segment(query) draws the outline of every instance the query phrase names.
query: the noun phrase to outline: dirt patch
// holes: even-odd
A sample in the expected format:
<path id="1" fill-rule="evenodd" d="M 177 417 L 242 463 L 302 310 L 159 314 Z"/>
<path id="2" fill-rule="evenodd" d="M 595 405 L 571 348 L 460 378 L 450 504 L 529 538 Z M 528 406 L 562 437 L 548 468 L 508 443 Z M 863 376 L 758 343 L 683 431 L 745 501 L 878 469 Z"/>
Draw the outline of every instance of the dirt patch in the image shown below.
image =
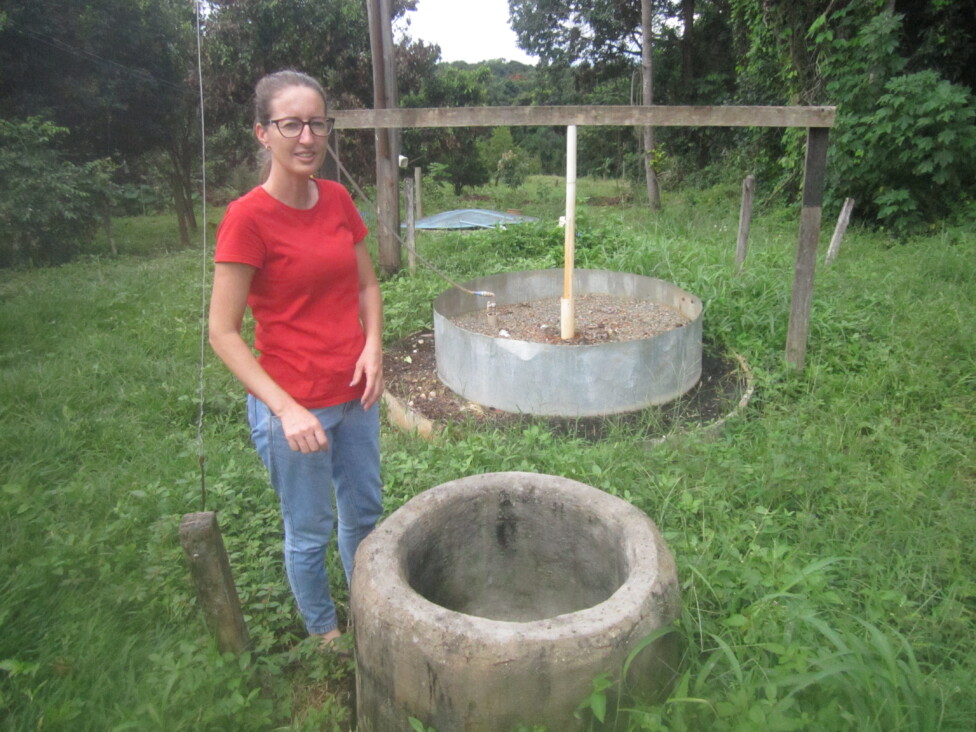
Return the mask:
<path id="1" fill-rule="evenodd" d="M 489 336 L 525 341 L 574 346 L 647 339 L 673 329 L 686 325 L 691 321 L 675 309 L 649 300 L 601 294 L 586 294 L 573 299 L 576 317 L 575 337 L 568 339 L 561 339 L 561 306 L 559 297 L 520 302 L 493 308 L 494 318 L 489 317 L 490 309 L 463 314 L 452 321 L 464 330 Z"/>
<path id="2" fill-rule="evenodd" d="M 732 354 L 728 354 L 706 344 L 700 382 L 683 396 L 670 403 L 623 415 L 574 419 L 516 414 L 478 405 L 468 401 L 444 385 L 437 377 L 434 336 L 430 330 L 411 335 L 387 347 L 384 358 L 384 368 L 387 390 L 414 414 L 438 424 L 466 425 L 473 428 L 503 429 L 536 423 L 546 424 L 556 431 L 595 440 L 602 439 L 608 432 L 622 427 L 628 429 L 636 440 L 655 440 L 671 433 L 713 423 L 725 417 L 741 403 L 750 386 L 743 364 Z"/>

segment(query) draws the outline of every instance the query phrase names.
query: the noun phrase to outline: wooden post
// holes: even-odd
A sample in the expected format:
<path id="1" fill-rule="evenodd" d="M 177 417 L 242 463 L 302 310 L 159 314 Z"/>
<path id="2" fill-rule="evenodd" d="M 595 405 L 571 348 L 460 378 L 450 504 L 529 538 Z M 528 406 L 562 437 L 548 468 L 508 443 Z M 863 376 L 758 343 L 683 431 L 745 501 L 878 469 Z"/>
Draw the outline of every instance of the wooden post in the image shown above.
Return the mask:
<path id="1" fill-rule="evenodd" d="M 327 138 L 328 151 L 323 166 L 322 174 L 325 179 L 340 182 L 340 173 L 338 157 L 340 148 L 338 131 L 334 129 Z"/>
<path id="2" fill-rule="evenodd" d="M 855 201 L 853 198 L 846 198 L 837 222 L 828 250 L 825 261 L 825 265 L 830 265 L 838 255 L 841 244 L 847 228 Z"/>
<path id="3" fill-rule="evenodd" d="M 736 264 L 736 271 L 740 271 L 747 255 L 748 242 L 753 206 L 755 187 L 755 175 L 748 175 L 742 182 L 742 196 L 740 208 L 740 219 L 738 233 L 735 264 Z"/>
<path id="4" fill-rule="evenodd" d="M 406 216 L 406 238 L 408 262 L 408 268 L 411 274 L 415 273 L 416 269 L 416 246 L 415 223 L 414 180 L 408 178 L 403 181 L 404 187 L 405 208 Z"/>
<path id="5" fill-rule="evenodd" d="M 395 274 L 401 268 L 401 253 L 397 235 L 399 228 L 399 188 L 395 129 L 376 127 L 374 131 L 376 150 L 377 193 L 376 197 L 378 222 L 377 235 L 379 244 L 378 261 L 381 271 L 387 275 Z M 388 12 L 384 14 L 384 9 L 388 9 L 388 0 L 368 0 L 367 5 L 372 59 L 374 90 L 374 108 L 378 110 L 396 107 L 395 99 L 391 98 L 390 91 L 396 80 L 386 78 L 392 67 L 393 47 L 386 43 L 391 21 Z"/>
<path id="6" fill-rule="evenodd" d="M 786 358 L 789 364 L 801 370 L 804 366 L 809 327 L 809 316 L 811 310 L 817 246 L 820 234 L 829 127 L 810 127 L 808 131 L 801 213 L 790 317 L 787 337 Z"/>
<path id="7" fill-rule="evenodd" d="M 652 29 L 653 7 L 653 0 L 641 0 L 642 33 L 641 38 L 641 64 L 643 105 L 653 105 L 653 33 Z M 661 209 L 660 189 L 654 165 L 655 131 L 653 126 L 644 126 L 642 137 L 643 141 L 643 153 L 642 158 L 644 162 L 649 205 L 651 209 L 656 211 Z"/>
<path id="8" fill-rule="evenodd" d="M 181 542 L 196 586 L 198 599 L 208 627 L 216 639 L 220 652 L 241 653 L 249 647 L 250 641 L 223 541 L 214 512 L 200 512 L 184 515 L 180 529 Z"/>
<path id="9" fill-rule="evenodd" d="M 577 178 L 577 127 L 571 124 L 567 129 L 566 208 L 564 240 L 564 281 L 563 296 L 561 300 L 561 338 L 565 340 L 572 339 L 575 335 L 575 307 L 573 289 L 575 250 L 576 190 Z"/>
<path id="10" fill-rule="evenodd" d="M 422 170 L 419 166 L 414 168 L 415 197 L 416 205 L 415 215 L 418 220 L 423 218 L 422 193 Z"/>

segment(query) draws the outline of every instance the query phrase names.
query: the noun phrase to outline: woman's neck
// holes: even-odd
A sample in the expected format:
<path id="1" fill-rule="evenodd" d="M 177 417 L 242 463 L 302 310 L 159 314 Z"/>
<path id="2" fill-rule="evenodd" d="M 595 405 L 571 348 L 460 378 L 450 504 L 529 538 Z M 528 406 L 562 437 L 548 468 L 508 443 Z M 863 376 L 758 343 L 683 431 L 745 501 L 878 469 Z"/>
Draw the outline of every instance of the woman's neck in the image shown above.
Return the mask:
<path id="1" fill-rule="evenodd" d="M 274 198 L 287 206 L 298 209 L 312 209 L 318 201 L 318 187 L 311 178 L 288 176 L 275 176 L 272 171 L 272 175 L 261 185 L 265 191 Z"/>

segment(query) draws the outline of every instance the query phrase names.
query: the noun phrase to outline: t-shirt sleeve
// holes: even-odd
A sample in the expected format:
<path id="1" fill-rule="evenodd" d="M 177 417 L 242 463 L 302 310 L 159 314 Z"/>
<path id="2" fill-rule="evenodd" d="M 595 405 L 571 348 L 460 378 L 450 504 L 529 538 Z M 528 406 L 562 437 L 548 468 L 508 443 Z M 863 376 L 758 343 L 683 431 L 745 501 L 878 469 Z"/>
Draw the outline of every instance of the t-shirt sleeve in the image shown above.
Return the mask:
<path id="1" fill-rule="evenodd" d="M 222 221 L 217 230 L 214 262 L 241 263 L 260 268 L 264 264 L 266 250 L 264 241 L 258 233 L 254 220 L 238 202 L 229 204 Z"/>

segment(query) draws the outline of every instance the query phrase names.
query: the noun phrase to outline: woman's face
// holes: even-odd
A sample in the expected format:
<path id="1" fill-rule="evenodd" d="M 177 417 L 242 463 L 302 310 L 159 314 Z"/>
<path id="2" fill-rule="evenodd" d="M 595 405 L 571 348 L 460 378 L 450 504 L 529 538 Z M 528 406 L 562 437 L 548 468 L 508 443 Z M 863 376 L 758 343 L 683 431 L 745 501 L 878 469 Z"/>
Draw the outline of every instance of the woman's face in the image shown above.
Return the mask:
<path id="1" fill-rule="evenodd" d="M 255 126 L 255 134 L 262 145 L 269 148 L 272 159 L 272 173 L 286 173 L 303 177 L 314 175 L 322 165 L 327 145 L 327 138 L 313 135 L 309 126 L 305 125 L 298 137 L 288 138 L 283 135 L 273 121 L 266 126 L 259 124 Z M 325 103 L 321 96 L 312 88 L 297 85 L 283 88 L 272 100 L 270 106 L 271 120 L 294 118 L 306 122 L 314 118 L 324 118 L 326 114 Z"/>

